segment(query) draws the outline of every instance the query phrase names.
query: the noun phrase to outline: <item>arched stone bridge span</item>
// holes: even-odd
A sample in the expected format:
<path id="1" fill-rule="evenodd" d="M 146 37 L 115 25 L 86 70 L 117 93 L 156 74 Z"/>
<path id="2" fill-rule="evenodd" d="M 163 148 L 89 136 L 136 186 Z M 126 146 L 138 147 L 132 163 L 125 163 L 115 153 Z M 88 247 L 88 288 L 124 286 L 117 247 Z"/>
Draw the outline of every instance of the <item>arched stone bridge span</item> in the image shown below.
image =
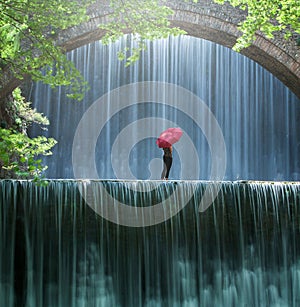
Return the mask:
<path id="1" fill-rule="evenodd" d="M 234 45 L 237 38 L 241 34 L 237 28 L 237 24 L 245 18 L 244 12 L 227 4 L 223 5 L 219 5 L 210 0 L 201 0 L 196 4 L 191 1 L 170 0 L 167 4 L 174 10 L 174 14 L 171 18 L 171 22 L 173 26 L 178 26 L 186 31 L 189 35 L 206 39 L 230 48 Z M 264 67 L 274 75 L 293 91 L 300 98 L 300 47 L 296 45 L 295 37 L 287 42 L 282 36 L 278 35 L 270 41 L 260 34 L 256 41 L 251 47 L 244 49 L 241 53 L 255 61 Z M 95 40 L 99 39 L 104 35 L 103 31 L 99 29 L 98 24 L 107 22 L 110 11 L 107 1 L 99 0 L 89 9 L 90 21 L 63 32 L 59 36 L 59 43 L 63 45 L 68 51 Z"/>
<path id="2" fill-rule="evenodd" d="M 197 4 L 178 0 L 168 1 L 168 5 L 174 10 L 174 14 L 171 18 L 171 22 L 173 26 L 177 26 L 185 30 L 189 35 L 206 39 L 230 48 L 234 45 L 237 38 L 241 34 L 237 28 L 238 23 L 246 17 L 244 12 L 227 4 L 223 5 L 219 5 L 210 0 L 200 0 Z M 295 37 L 287 42 L 281 35 L 277 35 L 274 39 L 270 40 L 259 34 L 256 40 L 252 46 L 243 50 L 241 53 L 255 61 L 264 67 L 274 75 L 293 91 L 300 98 L 300 47 L 297 46 Z M 110 11 L 107 1 L 99 0 L 89 9 L 90 21 L 63 32 L 59 36 L 59 43 L 63 45 L 68 51 L 95 40 L 99 39 L 104 35 L 103 31 L 99 29 L 98 24 L 107 22 Z"/>
<path id="3" fill-rule="evenodd" d="M 245 13 L 242 11 L 229 5 L 219 5 L 210 0 L 201 0 L 196 4 L 191 1 L 169 0 L 168 4 L 174 11 L 174 15 L 170 17 L 171 22 L 173 26 L 178 26 L 183 29 L 192 36 L 206 39 L 230 48 L 234 45 L 237 38 L 241 34 L 237 28 L 238 23 L 245 18 Z M 288 41 L 284 40 L 282 36 L 278 34 L 273 40 L 267 39 L 263 35 L 258 35 L 257 39 L 251 47 L 244 49 L 241 53 L 255 61 L 265 68 L 279 79 L 288 87 L 300 98 L 300 47 L 296 45 L 295 37 Z M 61 32 L 58 37 L 58 44 L 61 45 L 68 51 L 96 40 L 100 39 L 104 34 L 103 30 L 99 30 L 99 24 L 107 22 L 111 12 L 107 0 L 97 0 L 89 9 L 90 21 Z M 2 92 L 5 87 L 10 87 L 14 86 L 14 82 L 6 83 L 2 87 Z"/>

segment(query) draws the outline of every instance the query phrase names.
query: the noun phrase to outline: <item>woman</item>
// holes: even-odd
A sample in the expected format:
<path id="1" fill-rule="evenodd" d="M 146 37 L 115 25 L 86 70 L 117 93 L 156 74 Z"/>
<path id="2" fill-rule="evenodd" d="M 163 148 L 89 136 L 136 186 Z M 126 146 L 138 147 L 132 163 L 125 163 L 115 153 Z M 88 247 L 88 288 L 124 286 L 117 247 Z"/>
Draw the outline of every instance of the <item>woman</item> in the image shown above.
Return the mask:
<path id="1" fill-rule="evenodd" d="M 163 149 L 164 153 L 163 158 L 164 165 L 163 170 L 161 177 L 162 181 L 163 179 L 168 180 L 170 169 L 172 165 L 172 146 L 164 148 Z"/>

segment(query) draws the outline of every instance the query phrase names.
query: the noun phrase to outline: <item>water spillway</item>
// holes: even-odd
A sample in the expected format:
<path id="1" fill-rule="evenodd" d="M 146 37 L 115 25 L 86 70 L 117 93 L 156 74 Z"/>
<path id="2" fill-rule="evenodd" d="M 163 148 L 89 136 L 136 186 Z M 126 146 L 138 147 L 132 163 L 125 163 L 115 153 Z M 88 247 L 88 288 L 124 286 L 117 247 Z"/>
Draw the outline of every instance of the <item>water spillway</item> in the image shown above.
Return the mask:
<path id="1" fill-rule="evenodd" d="M 300 187 L 299 183 L 249 182 L 222 182 L 218 195 L 210 206 L 203 212 L 199 212 L 199 201 L 214 182 L 204 181 L 169 181 L 69 180 L 50 180 L 46 187 L 36 186 L 32 181 L 1 180 L 0 185 L 0 294 L 2 306 L 179 306 L 298 306 L 300 302 L 300 245 L 298 240 L 300 233 Z M 183 198 L 178 198 L 171 205 L 182 208 L 170 218 L 166 212 L 165 221 L 144 227 L 131 227 L 112 222 L 98 214 L 81 191 L 88 188 L 92 191 L 94 203 L 112 206 L 116 204 L 107 202 L 107 193 L 129 206 L 146 207 L 162 201 L 176 191 L 191 189 L 193 193 L 192 197 L 184 200 L 187 204 L 180 204 Z M 138 185 L 149 186 L 146 192 L 132 192 Z"/>
<path id="2" fill-rule="evenodd" d="M 53 151 L 53 156 L 45 157 L 44 161 L 49 167 L 46 173 L 46 178 L 135 179 L 144 180 L 160 179 L 162 151 L 156 146 L 155 141 L 160 132 L 169 127 L 181 127 L 184 132 L 180 142 L 174 145 L 174 161 L 170 175 L 171 180 L 210 180 L 213 162 L 212 155 L 212 143 L 217 140 L 215 135 L 210 136 L 211 128 L 217 126 L 221 130 L 224 144 L 226 148 L 226 170 L 223 180 L 261 180 L 300 181 L 300 175 L 298 119 L 300 115 L 300 100 L 278 80 L 255 62 L 229 49 L 211 42 L 187 36 L 171 37 L 153 42 L 147 42 L 147 50 L 142 53 L 139 61 L 126 68 L 124 62 L 117 61 L 117 52 L 125 47 L 132 48 L 134 43 L 129 35 L 106 47 L 100 41 L 86 45 L 69 53 L 68 58 L 73 61 L 91 87 L 81 102 L 74 102 L 67 98 L 65 88 L 53 89 L 40 83 L 33 84 L 28 98 L 38 110 L 48 116 L 51 124 L 47 131 L 43 131 L 38 127 L 33 127 L 30 132 L 31 136 L 43 134 L 56 138 L 58 142 Z M 80 161 L 95 160 L 95 174 L 82 174 L 78 177 L 74 174 L 72 157 L 77 148 L 81 154 Z M 73 146 L 82 120 L 87 130 L 80 141 Z M 224 151 L 219 148 L 214 152 L 218 155 Z M 216 125 L 212 126 L 212 120 L 216 121 Z M 94 147 L 89 149 L 91 141 Z"/>

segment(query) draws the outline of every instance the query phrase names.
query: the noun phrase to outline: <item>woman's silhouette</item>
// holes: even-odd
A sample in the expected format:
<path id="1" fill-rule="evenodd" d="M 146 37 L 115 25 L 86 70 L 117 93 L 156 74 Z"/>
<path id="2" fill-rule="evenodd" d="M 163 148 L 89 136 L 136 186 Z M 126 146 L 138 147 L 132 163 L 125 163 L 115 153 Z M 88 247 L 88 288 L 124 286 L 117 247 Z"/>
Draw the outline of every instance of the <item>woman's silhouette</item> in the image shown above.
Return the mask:
<path id="1" fill-rule="evenodd" d="M 168 147 L 163 148 L 164 153 L 163 157 L 164 167 L 163 165 L 163 170 L 161 176 L 162 181 L 163 179 L 168 180 L 170 169 L 172 165 L 172 146 Z"/>

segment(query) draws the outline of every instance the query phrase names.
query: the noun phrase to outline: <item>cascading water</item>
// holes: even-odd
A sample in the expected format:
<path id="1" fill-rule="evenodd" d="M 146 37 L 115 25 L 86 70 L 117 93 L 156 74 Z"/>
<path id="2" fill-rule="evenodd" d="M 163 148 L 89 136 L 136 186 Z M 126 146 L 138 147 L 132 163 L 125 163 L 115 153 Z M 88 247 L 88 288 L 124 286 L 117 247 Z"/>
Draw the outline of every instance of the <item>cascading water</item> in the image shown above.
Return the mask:
<path id="1" fill-rule="evenodd" d="M 125 227 L 108 221 L 95 213 L 85 202 L 77 187 L 90 185 L 98 193 L 98 201 L 106 203 L 106 196 L 103 189 L 97 190 L 102 185 L 118 194 L 120 198 L 129 198 L 128 187 L 138 184 L 149 184 L 141 182 L 126 182 L 126 189 L 119 181 L 97 181 L 53 180 L 45 187 L 37 187 L 33 182 L 4 180 L 0 184 L 1 194 L 0 216 L 1 220 L 0 237 L 0 294 L 2 306 L 175 306 L 298 306 L 300 302 L 300 245 L 298 240 L 300 233 L 300 184 L 292 183 L 223 182 L 219 194 L 214 203 L 203 213 L 198 213 L 198 200 L 212 183 L 197 181 L 185 183 L 181 182 L 156 182 L 152 192 L 142 194 L 134 200 L 132 206 L 145 206 L 174 189 L 192 188 L 195 194 L 180 213 L 162 223 L 146 227 Z"/>
<path id="2" fill-rule="evenodd" d="M 148 43 L 148 48 L 137 63 L 127 68 L 116 60 L 118 48 L 132 42 L 128 35 L 115 44 L 107 47 L 98 42 L 79 48 L 68 55 L 82 72 L 91 87 L 82 102 L 67 101 L 64 88 L 55 91 L 40 84 L 34 84 L 29 98 L 38 110 L 49 117 L 52 125 L 45 134 L 59 140 L 52 156 L 47 158 L 49 185 L 37 186 L 31 181 L 1 180 L 0 188 L 0 306 L 13 306 L 173 306 L 298 306 L 300 302 L 300 247 L 298 240 L 300 229 L 300 185 L 296 182 L 220 181 L 216 180 L 299 180 L 300 174 L 298 155 L 300 140 L 296 125 L 300 110 L 299 100 L 275 78 L 252 61 L 228 49 L 206 41 L 186 36 Z M 151 180 L 160 178 L 162 154 L 154 142 L 158 132 L 171 125 L 180 126 L 184 131 L 183 137 L 174 147 L 174 160 L 169 181 Z M 34 126 L 30 134 L 42 134 Z M 201 205 L 204 198 L 207 204 Z"/>
<path id="3" fill-rule="evenodd" d="M 133 43 L 128 35 L 118 42 L 109 46 L 103 46 L 100 41 L 87 45 L 73 51 L 69 55 L 90 85 L 91 89 L 87 94 L 83 102 L 73 102 L 66 99 L 65 90 L 61 89 L 57 91 L 41 84 L 35 84 L 29 97 L 37 109 L 49 117 L 51 125 L 46 135 L 56 138 L 58 142 L 53 155 L 46 158 L 45 163 L 50 167 L 45 175 L 49 178 L 74 178 L 72 159 L 72 146 L 75 133 L 81 119 L 91 105 L 104 95 L 107 108 L 101 108 L 86 120 L 90 126 L 90 133 L 96 133 L 95 150 L 95 161 L 97 169 L 97 178 L 112 179 L 116 178 L 131 179 L 160 179 L 162 153 L 155 144 L 155 139 L 161 131 L 173 125 L 181 127 L 184 131 L 182 140 L 174 146 L 175 159 L 170 174 L 170 179 L 210 179 L 211 163 L 210 141 L 203 132 L 202 126 L 206 124 L 207 117 L 190 96 L 195 94 L 211 111 L 221 129 L 226 147 L 226 171 L 224 180 L 300 180 L 299 152 L 300 136 L 297 125 L 297 119 L 300 114 L 300 100 L 271 74 L 249 59 L 222 46 L 203 40 L 185 36 L 149 42 L 147 48 L 137 63 L 129 67 L 125 67 L 124 63 L 117 60 L 117 52 L 127 44 L 132 47 Z M 123 86 L 147 82 L 172 84 L 173 88 L 166 94 L 153 88 L 149 98 L 146 90 L 140 90 L 137 86 L 130 91 L 123 90 Z M 179 99 L 175 92 L 174 97 L 169 97 L 179 87 L 186 89 L 187 94 Z M 86 148 L 81 148 L 83 161 L 91 158 L 90 153 Z M 126 137 L 126 142 L 122 142 L 121 131 L 130 131 Z M 100 120 L 104 125 L 96 131 L 95 127 Z M 32 134 L 42 134 L 41 129 L 35 128 Z M 199 172 L 194 171 L 195 163 L 199 163 Z M 182 107 L 191 108 L 189 113 L 182 111 Z M 138 137 L 140 130 L 145 131 L 145 135 Z M 145 97 L 140 97 L 142 91 Z M 195 146 L 195 155 L 192 150 Z M 124 169 L 125 164 L 130 166 Z"/>

